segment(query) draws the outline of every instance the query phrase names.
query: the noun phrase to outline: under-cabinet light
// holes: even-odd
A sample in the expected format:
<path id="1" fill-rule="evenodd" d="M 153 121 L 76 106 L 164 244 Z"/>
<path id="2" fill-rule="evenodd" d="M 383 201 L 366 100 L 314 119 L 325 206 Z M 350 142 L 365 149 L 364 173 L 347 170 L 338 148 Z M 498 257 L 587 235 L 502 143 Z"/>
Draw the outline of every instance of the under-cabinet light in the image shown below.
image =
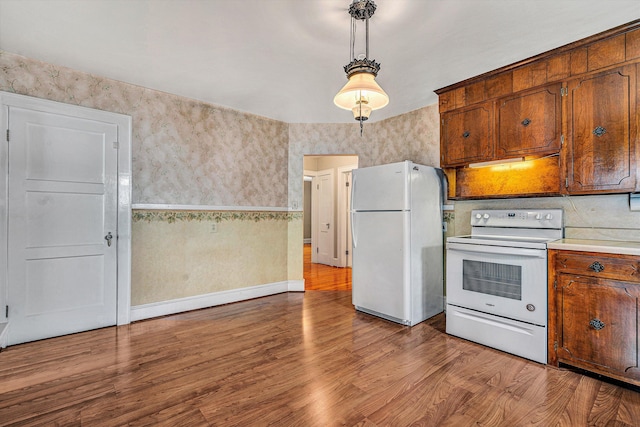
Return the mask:
<path id="1" fill-rule="evenodd" d="M 492 166 L 496 166 L 513 163 L 516 162 L 521 162 L 525 161 L 525 157 L 517 157 L 519 158 L 505 159 L 497 160 L 482 162 L 468 164 L 469 168 L 479 168 Z"/>

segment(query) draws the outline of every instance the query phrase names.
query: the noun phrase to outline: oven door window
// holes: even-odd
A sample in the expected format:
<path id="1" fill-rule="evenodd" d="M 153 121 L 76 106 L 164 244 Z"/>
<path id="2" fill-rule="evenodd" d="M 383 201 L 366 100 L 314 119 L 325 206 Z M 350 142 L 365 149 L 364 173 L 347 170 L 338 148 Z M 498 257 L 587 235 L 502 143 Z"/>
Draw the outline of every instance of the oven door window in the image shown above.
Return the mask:
<path id="1" fill-rule="evenodd" d="M 501 264 L 489 262 L 477 261 L 465 259 L 463 262 L 463 289 L 488 295 L 518 300 L 522 300 L 522 267 L 518 265 Z"/>

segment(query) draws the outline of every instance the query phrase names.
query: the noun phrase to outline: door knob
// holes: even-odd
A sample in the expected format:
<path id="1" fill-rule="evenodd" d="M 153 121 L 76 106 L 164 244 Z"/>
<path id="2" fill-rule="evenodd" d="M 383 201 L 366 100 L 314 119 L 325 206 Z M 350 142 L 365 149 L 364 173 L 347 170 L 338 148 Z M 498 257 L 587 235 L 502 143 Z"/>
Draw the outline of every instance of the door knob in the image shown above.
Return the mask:
<path id="1" fill-rule="evenodd" d="M 111 245 L 111 241 L 113 238 L 113 236 L 111 232 L 107 232 L 109 233 L 104 237 L 107 242 L 109 248 Z"/>

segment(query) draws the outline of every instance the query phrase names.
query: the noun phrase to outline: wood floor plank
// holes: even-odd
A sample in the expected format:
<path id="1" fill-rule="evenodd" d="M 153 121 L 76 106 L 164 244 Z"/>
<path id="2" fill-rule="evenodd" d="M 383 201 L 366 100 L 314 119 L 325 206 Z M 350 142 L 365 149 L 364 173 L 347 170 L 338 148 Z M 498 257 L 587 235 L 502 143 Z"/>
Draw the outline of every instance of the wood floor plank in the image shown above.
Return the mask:
<path id="1" fill-rule="evenodd" d="M 463 426 L 525 426 L 640 425 L 640 393 L 634 389 L 587 377 L 571 371 L 552 368 L 444 334 L 444 313 L 410 328 L 353 310 L 350 291 L 310 291 L 303 293 L 289 293 L 139 322 L 123 327 L 111 328 L 10 347 L 0 352 L 0 423 L 4 426 L 157 426 L 331 426 L 335 425 L 377 427 L 385 425 Z"/>

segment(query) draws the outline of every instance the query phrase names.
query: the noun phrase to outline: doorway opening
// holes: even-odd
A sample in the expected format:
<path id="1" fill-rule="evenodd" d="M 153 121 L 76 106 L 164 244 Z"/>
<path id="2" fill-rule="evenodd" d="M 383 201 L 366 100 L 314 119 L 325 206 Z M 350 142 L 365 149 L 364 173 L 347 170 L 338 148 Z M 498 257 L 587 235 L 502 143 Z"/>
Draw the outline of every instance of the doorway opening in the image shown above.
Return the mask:
<path id="1" fill-rule="evenodd" d="M 351 225 L 350 220 L 351 172 L 358 167 L 358 155 L 304 155 L 304 178 L 303 213 L 304 217 L 303 250 L 305 290 L 351 290 Z"/>

